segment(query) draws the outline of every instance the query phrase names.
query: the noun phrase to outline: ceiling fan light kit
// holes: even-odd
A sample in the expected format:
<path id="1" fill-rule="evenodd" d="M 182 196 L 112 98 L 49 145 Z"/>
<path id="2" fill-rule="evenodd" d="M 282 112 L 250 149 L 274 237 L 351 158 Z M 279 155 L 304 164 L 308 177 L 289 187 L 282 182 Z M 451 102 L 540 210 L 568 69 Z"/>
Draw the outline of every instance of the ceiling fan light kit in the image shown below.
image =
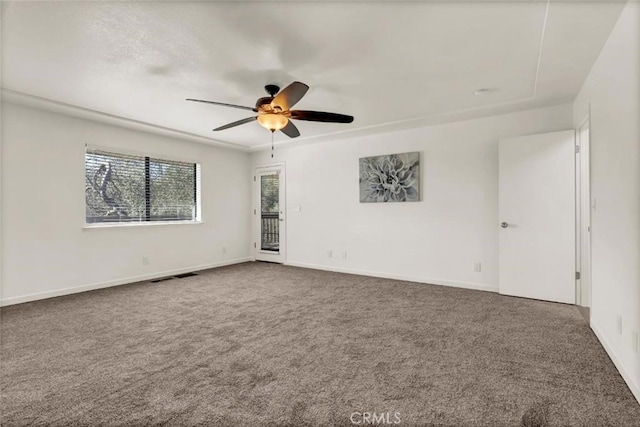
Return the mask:
<path id="1" fill-rule="evenodd" d="M 250 107 L 212 101 L 188 98 L 187 101 L 192 101 L 212 104 L 252 111 L 259 115 L 243 119 L 218 127 L 213 131 L 219 131 L 257 120 L 259 124 L 271 132 L 279 130 L 289 137 L 294 138 L 299 136 L 300 132 L 290 119 L 320 122 L 345 123 L 353 122 L 353 116 L 335 113 L 303 110 L 289 110 L 308 92 L 309 86 L 303 83 L 295 81 L 281 91 L 278 85 L 269 84 L 264 87 L 269 96 L 258 99 L 254 107 Z"/>
<path id="2" fill-rule="evenodd" d="M 289 122 L 288 118 L 281 114 L 266 113 L 258 115 L 257 120 L 260 125 L 274 133 L 276 130 L 280 130 L 286 126 Z"/>

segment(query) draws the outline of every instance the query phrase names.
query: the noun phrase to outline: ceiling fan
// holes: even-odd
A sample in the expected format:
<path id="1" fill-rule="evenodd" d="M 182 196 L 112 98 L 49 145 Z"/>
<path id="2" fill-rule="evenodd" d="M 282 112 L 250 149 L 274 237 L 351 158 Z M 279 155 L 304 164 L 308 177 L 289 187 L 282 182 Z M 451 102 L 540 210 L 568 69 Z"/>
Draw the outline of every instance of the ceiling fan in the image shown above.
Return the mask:
<path id="1" fill-rule="evenodd" d="M 218 102 L 195 99 L 185 99 L 189 101 L 200 102 L 253 111 L 259 115 L 232 122 L 212 130 L 220 131 L 257 120 L 259 124 L 272 132 L 280 130 L 290 138 L 298 137 L 300 132 L 290 119 L 321 122 L 344 123 L 351 123 L 355 117 L 336 113 L 302 110 L 290 110 L 305 94 L 310 87 L 306 84 L 295 81 L 281 91 L 278 85 L 270 84 L 266 85 L 265 89 L 269 96 L 260 98 L 256 101 L 255 107 L 250 107 Z"/>

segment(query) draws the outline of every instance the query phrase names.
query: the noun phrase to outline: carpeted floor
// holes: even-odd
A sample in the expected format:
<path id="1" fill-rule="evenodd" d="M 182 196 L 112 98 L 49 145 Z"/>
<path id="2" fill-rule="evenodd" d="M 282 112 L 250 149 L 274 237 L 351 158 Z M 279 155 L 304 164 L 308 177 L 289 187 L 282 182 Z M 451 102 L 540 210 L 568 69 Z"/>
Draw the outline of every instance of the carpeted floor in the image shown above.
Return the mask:
<path id="1" fill-rule="evenodd" d="M 640 426 L 640 407 L 575 307 L 460 289 L 302 269 L 266 263 L 249 263 L 206 271 L 197 276 L 154 283 L 141 283 L 2 308 L 1 339 L 1 425 L 118 426 L 327 426 L 380 425 L 423 426 Z M 377 414 L 363 420 L 362 412 Z"/>

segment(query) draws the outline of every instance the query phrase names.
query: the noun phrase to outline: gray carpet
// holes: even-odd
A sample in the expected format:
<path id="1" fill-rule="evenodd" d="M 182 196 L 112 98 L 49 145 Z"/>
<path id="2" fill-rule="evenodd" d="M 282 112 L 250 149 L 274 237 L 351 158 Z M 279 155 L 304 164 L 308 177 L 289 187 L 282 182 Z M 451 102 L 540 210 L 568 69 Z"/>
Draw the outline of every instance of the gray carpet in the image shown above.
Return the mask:
<path id="1" fill-rule="evenodd" d="M 640 407 L 575 307 L 497 295 L 492 293 L 325 272 L 261 263 L 249 263 L 206 271 L 197 276 L 154 283 L 140 283 L 3 308 L 1 313 L 2 425 L 103 426 L 165 425 L 170 426 L 352 426 L 351 414 L 370 412 L 403 426 L 640 426 Z M 362 415 L 355 414 L 353 420 L 362 423 Z"/>

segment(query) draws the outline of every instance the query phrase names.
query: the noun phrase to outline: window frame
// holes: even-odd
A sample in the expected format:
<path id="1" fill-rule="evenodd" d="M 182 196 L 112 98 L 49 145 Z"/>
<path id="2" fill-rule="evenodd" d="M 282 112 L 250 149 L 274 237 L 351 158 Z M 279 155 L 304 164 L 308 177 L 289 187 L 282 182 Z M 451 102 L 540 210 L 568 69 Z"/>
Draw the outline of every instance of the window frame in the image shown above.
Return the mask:
<path id="1" fill-rule="evenodd" d="M 192 163 L 195 167 L 195 181 L 194 190 L 196 214 L 194 220 L 165 220 L 153 221 L 149 220 L 139 221 L 122 221 L 88 223 L 86 219 L 86 212 L 83 219 L 82 229 L 92 229 L 122 227 L 141 227 L 175 225 L 196 225 L 205 223 L 202 218 L 201 181 L 201 164 L 193 159 L 170 156 L 155 153 L 135 151 L 117 147 L 85 144 L 84 156 L 83 179 L 83 185 L 86 179 L 86 155 L 88 151 L 103 151 L 108 153 L 143 157 L 145 161 L 145 168 L 148 167 L 149 161 L 155 160 L 159 161 Z M 145 197 L 147 203 L 151 202 L 149 198 Z M 85 212 L 87 207 L 85 198 Z"/>

